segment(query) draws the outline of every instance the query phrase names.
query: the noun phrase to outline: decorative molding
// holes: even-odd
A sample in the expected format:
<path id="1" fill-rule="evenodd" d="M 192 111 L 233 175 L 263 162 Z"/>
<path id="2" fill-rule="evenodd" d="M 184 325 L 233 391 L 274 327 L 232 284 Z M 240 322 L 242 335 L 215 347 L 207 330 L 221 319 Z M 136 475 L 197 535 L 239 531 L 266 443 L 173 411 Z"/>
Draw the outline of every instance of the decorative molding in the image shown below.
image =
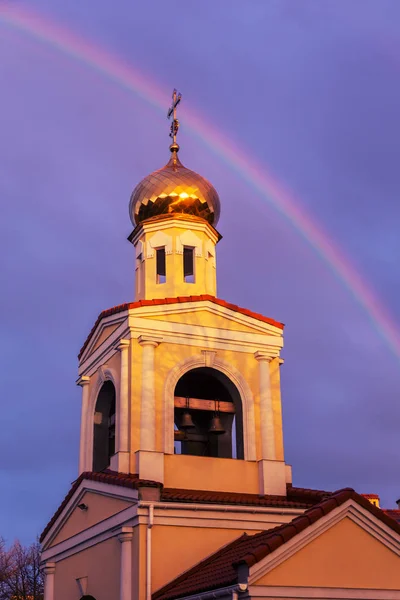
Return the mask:
<path id="1" fill-rule="evenodd" d="M 254 352 L 267 344 L 275 349 L 272 356 L 283 347 L 283 338 L 282 331 L 273 325 L 205 300 L 203 301 L 160 305 L 144 306 L 124 311 L 123 316 L 116 319 L 116 315 L 104 317 L 93 335 L 93 340 L 97 340 L 99 329 L 114 322 L 119 324 L 117 328 L 92 354 L 93 342 L 91 341 L 80 360 L 79 375 L 92 375 L 96 370 L 100 362 L 106 362 L 115 351 L 115 343 L 124 336 L 132 336 L 133 331 L 141 328 L 145 331 L 150 327 L 157 333 L 166 333 L 166 325 L 170 324 L 166 318 L 166 324 L 159 321 L 151 321 L 151 316 L 169 315 L 205 312 L 224 318 L 229 321 L 251 328 L 255 332 L 233 332 L 229 328 L 223 329 L 214 328 L 217 338 L 229 339 L 235 334 L 240 338 L 236 348 L 225 348 L 239 351 Z M 254 337 L 259 334 L 258 343 L 255 339 L 250 345 L 246 340 Z M 205 338 L 203 334 L 200 342 L 191 345 L 205 345 Z M 184 331 L 188 331 L 189 326 L 185 326 Z M 175 333 L 182 328 L 176 327 Z M 241 347 L 245 341 L 246 348 Z M 190 344 L 191 334 L 188 334 Z M 141 327 L 145 324 L 146 328 Z M 223 348 L 222 343 L 219 347 Z"/>
<path id="2" fill-rule="evenodd" d="M 183 247 L 186 246 L 195 247 L 195 257 L 202 257 L 202 240 L 191 230 L 186 230 L 185 232 L 176 237 L 176 254 L 183 254 Z"/>
<path id="3" fill-rule="evenodd" d="M 47 575 L 51 575 L 55 573 L 56 565 L 56 563 L 54 562 L 46 562 L 43 570 L 46 576 Z"/>
<path id="4" fill-rule="evenodd" d="M 126 337 L 130 337 L 131 333 L 129 325 L 129 313 L 128 310 L 124 312 L 124 318 L 119 321 L 116 327 L 112 332 L 100 345 L 96 347 L 98 337 L 96 334 L 96 342 L 92 345 L 90 342 L 90 350 L 86 349 L 80 360 L 78 371 L 79 375 L 94 375 L 99 366 L 106 363 L 116 351 L 115 347 L 119 340 Z M 102 323 L 98 326 L 103 328 Z M 109 324 L 105 323 L 105 327 Z"/>
<path id="5" fill-rule="evenodd" d="M 154 252 L 155 248 L 164 247 L 166 254 L 172 254 L 172 236 L 168 235 L 162 231 L 158 231 L 147 240 L 147 258 L 154 258 Z"/>
<path id="6" fill-rule="evenodd" d="M 144 346 L 153 346 L 155 349 L 163 340 L 164 339 L 160 336 L 148 335 L 140 335 L 137 339 L 139 344 L 143 347 Z"/>
<path id="7" fill-rule="evenodd" d="M 154 315 L 173 315 L 183 313 L 208 312 L 217 316 L 222 317 L 230 321 L 247 326 L 263 335 L 267 335 L 273 337 L 276 341 L 282 345 L 283 331 L 273 325 L 250 316 L 207 300 L 201 300 L 194 302 L 190 301 L 170 304 L 152 305 L 138 307 L 131 311 L 129 316 L 135 318 L 139 318 L 143 316 L 150 317 Z"/>
<path id="8" fill-rule="evenodd" d="M 130 340 L 125 339 L 121 339 L 119 342 L 119 344 L 117 346 L 117 350 L 119 350 L 121 352 L 125 350 L 129 349 L 130 344 Z"/>
<path id="9" fill-rule="evenodd" d="M 215 246 L 209 238 L 205 243 L 205 248 L 208 253 L 213 257 L 215 257 L 216 251 Z M 207 261 L 208 260 L 208 256 L 206 256 Z"/>
<path id="10" fill-rule="evenodd" d="M 138 501 L 138 490 L 127 488 L 111 484 L 107 484 L 90 480 L 83 480 L 59 516 L 57 520 L 52 526 L 42 543 L 43 552 L 51 551 L 53 547 L 49 548 L 49 544 L 56 538 L 74 510 L 81 501 L 86 493 L 96 493 L 102 496 L 119 500 L 130 500 L 134 506 L 136 512 L 136 508 Z M 105 519 L 107 520 L 132 508 L 128 507 Z M 55 547 L 67 543 L 70 538 L 58 543 Z M 100 526 L 103 520 L 97 525 Z"/>
<path id="11" fill-rule="evenodd" d="M 89 384 L 90 382 L 90 377 L 88 376 L 80 376 L 76 382 L 76 385 L 83 387 Z"/>
<path id="12" fill-rule="evenodd" d="M 204 350 L 201 351 L 204 356 L 205 366 L 208 367 L 212 367 L 214 363 L 216 355 L 217 354 L 216 351 Z"/>
<path id="13" fill-rule="evenodd" d="M 77 534 L 53 546 L 42 552 L 42 559 L 51 558 L 57 562 L 111 538 L 115 538 L 118 532 L 118 528 L 124 525 L 136 525 L 138 520 L 136 516 L 136 505 L 127 508 L 93 526 L 88 528 Z"/>
<path id="14" fill-rule="evenodd" d="M 105 317 L 101 320 L 93 333 L 91 334 L 90 339 L 80 359 L 80 366 L 89 359 L 92 359 L 92 355 L 98 355 L 99 351 L 103 351 L 103 345 L 107 348 L 112 340 L 114 340 L 115 336 L 124 337 L 121 333 L 122 327 L 127 319 L 128 313 L 128 309 L 125 311 Z M 104 330 L 110 327 L 114 327 L 110 334 L 102 341 L 100 345 L 96 347 L 96 345 Z"/>
<path id="15" fill-rule="evenodd" d="M 217 357 L 214 357 L 212 368 L 225 374 L 235 386 L 239 393 L 242 404 L 243 426 L 244 456 L 244 460 L 256 460 L 254 398 L 249 385 L 241 373 L 235 368 L 227 362 Z M 207 366 L 207 354 L 201 353 L 183 360 L 170 370 L 166 378 L 164 386 L 163 401 L 163 452 L 169 454 L 174 454 L 174 396 L 175 388 L 180 378 L 187 372 L 195 368 Z"/>
<path id="16" fill-rule="evenodd" d="M 99 367 L 97 372 L 98 376 L 98 381 L 100 385 L 103 385 L 107 379 L 107 372 L 108 366 L 105 364 Z"/>
<path id="17" fill-rule="evenodd" d="M 121 543 L 128 542 L 132 541 L 133 537 L 133 527 L 129 527 L 123 526 L 118 534 L 118 539 Z"/>
<path id="18" fill-rule="evenodd" d="M 288 509 L 251 506 L 222 506 L 211 504 L 147 502 L 138 500 L 138 491 L 102 483 L 85 480 L 82 484 L 91 484 L 90 488 L 80 486 L 46 537 L 43 543 L 43 560 L 54 559 L 61 560 L 73 554 L 80 552 L 83 548 L 92 546 L 121 532 L 123 527 L 138 524 L 148 524 L 148 507 L 151 503 L 154 507 L 154 520 L 157 525 L 188 527 L 200 527 L 215 529 L 217 523 L 218 528 L 243 530 L 243 522 L 247 530 L 257 531 L 274 527 L 281 524 L 290 522 L 294 517 L 302 514 L 305 510 L 299 509 Z M 53 546 L 48 547 L 51 542 L 58 534 L 74 509 L 87 491 L 96 491 L 103 495 L 132 501 L 132 505 Z M 119 491 L 119 496 L 107 492 L 110 487 Z M 96 488 L 92 487 L 95 483 Z"/>
<path id="19" fill-rule="evenodd" d="M 253 354 L 258 349 L 264 345 L 265 353 L 271 357 L 278 356 L 283 345 L 282 338 L 255 332 L 237 331 L 233 329 L 208 326 L 183 323 L 176 321 L 172 329 L 170 320 L 153 320 L 149 318 L 138 316 L 132 316 L 130 322 L 132 329 L 132 337 L 160 335 L 165 343 L 182 344 L 189 346 L 194 346 L 200 349 L 209 346 L 213 351 L 222 350 L 228 350 Z"/>
<path id="20" fill-rule="evenodd" d="M 205 258 L 208 262 L 209 258 L 209 253 L 211 256 L 211 263 L 214 268 L 216 268 L 216 250 L 215 246 L 209 238 L 205 243 Z"/>
<path id="21" fill-rule="evenodd" d="M 139 240 L 135 246 L 135 258 L 138 259 L 141 257 L 141 261 L 143 262 L 145 258 L 145 254 L 144 250 L 145 250 L 144 244 L 142 240 Z"/>
<path id="22" fill-rule="evenodd" d="M 276 550 L 250 568 L 249 583 L 254 583 L 259 579 L 287 560 L 305 546 L 316 539 L 343 519 L 348 518 L 355 523 L 397 555 L 400 557 L 400 536 L 366 510 L 350 499 L 346 502 L 318 520 Z"/>
<path id="23" fill-rule="evenodd" d="M 263 361 L 267 362 L 271 362 L 271 361 L 274 357 L 271 356 L 264 351 L 256 351 L 254 354 L 254 358 L 259 362 Z"/>
<path id="24" fill-rule="evenodd" d="M 216 245 L 221 238 L 221 237 L 216 230 L 206 221 L 200 221 L 187 220 L 180 218 L 175 219 L 171 218 L 164 220 L 157 220 L 154 222 L 150 221 L 141 223 L 141 225 L 135 229 L 135 237 L 131 234 L 128 239 L 135 245 L 137 240 L 141 239 L 145 233 L 146 236 L 153 232 L 156 233 L 159 231 L 175 229 L 181 231 L 189 228 L 194 231 L 205 233 Z"/>

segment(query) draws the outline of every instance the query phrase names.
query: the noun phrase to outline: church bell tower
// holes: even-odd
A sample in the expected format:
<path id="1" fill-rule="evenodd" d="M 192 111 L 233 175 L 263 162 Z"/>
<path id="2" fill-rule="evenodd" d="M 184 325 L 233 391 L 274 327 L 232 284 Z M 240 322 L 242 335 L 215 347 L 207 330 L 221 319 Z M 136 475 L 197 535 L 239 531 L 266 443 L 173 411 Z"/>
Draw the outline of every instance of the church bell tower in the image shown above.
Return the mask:
<path id="1" fill-rule="evenodd" d="M 166 165 L 143 179 L 135 188 L 130 199 L 129 212 L 134 228 L 128 239 L 134 247 L 135 275 L 134 301 L 103 311 L 98 318 L 79 355 L 79 384 L 82 388 L 82 407 L 79 473 L 109 471 L 136 475 L 141 479 L 176 489 L 193 489 L 243 493 L 286 495 L 286 485 L 291 482 L 291 472 L 284 460 L 280 389 L 280 352 L 283 345 L 283 325 L 271 319 L 217 298 L 216 247 L 221 238 L 216 228 L 220 214 L 220 202 L 216 190 L 206 179 L 183 165 L 179 157 L 177 107 L 182 97 L 174 91 L 172 105 L 167 115 L 172 119 L 170 157 Z"/>
<path id="2" fill-rule="evenodd" d="M 170 157 L 166 166 L 145 178 L 132 192 L 129 210 L 134 229 L 129 238 L 133 245 L 136 269 L 135 297 L 129 302 L 101 312 L 79 354 L 79 384 L 82 388 L 82 407 L 79 474 L 40 537 L 45 578 L 44 600 L 238 600 L 327 598 L 400 598 L 400 525 L 350 488 L 331 493 L 292 486 L 291 469 L 284 461 L 280 384 L 281 349 L 283 345 L 283 324 L 216 297 L 216 243 L 221 239 L 216 229 L 220 208 L 217 192 L 207 180 L 183 166 L 178 157 L 176 109 L 181 97 L 175 93 L 169 115 L 172 119 Z"/>

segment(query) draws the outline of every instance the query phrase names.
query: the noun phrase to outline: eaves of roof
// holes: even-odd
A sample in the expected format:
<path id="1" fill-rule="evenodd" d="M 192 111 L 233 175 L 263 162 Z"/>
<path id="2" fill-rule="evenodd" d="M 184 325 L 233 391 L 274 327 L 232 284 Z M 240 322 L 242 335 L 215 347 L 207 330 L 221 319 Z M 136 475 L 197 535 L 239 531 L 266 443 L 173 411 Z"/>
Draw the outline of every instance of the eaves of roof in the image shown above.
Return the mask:
<path id="1" fill-rule="evenodd" d="M 107 317 L 115 314 L 136 308 L 154 306 L 203 301 L 208 301 L 220 306 L 269 324 L 279 329 L 283 329 L 285 325 L 263 315 L 241 307 L 210 295 L 199 295 L 197 296 L 183 296 L 175 298 L 170 298 L 150 300 L 143 300 L 119 305 L 101 312 L 84 343 L 78 355 L 78 359 L 81 358 L 87 346 L 97 327 L 102 320 Z"/>
<path id="2" fill-rule="evenodd" d="M 93 481 L 135 489 L 142 487 L 155 487 L 160 488 L 160 502 L 218 504 L 244 506 L 256 506 L 282 508 L 305 509 L 315 504 L 328 493 L 318 490 L 312 490 L 288 486 L 286 497 L 274 496 L 260 496 L 256 494 L 240 494 L 234 493 L 164 488 L 160 483 L 140 479 L 137 474 L 122 474 L 108 469 L 100 473 L 92 472 L 84 472 L 73 482 L 69 491 L 40 536 L 40 541 L 42 542 L 59 517 L 81 483 L 85 480 Z"/>

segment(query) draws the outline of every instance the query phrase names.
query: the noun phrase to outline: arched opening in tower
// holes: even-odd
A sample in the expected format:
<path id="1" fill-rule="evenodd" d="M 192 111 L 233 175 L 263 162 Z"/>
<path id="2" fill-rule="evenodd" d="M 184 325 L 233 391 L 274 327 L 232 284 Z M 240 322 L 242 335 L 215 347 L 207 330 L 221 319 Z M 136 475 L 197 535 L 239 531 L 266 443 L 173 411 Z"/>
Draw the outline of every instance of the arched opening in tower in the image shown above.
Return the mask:
<path id="1" fill-rule="evenodd" d="M 242 404 L 240 394 L 236 387 L 226 375 L 215 369 L 208 367 L 200 367 L 192 370 L 184 374 L 178 382 L 175 389 L 174 408 L 175 438 L 175 453 L 196 456 L 202 456 L 244 459 L 243 441 L 243 425 Z"/>
<path id="2" fill-rule="evenodd" d="M 107 468 L 110 464 L 111 457 L 115 452 L 115 425 L 116 403 L 116 394 L 114 384 L 110 381 L 106 381 L 101 388 L 96 403 L 94 418 L 93 453 L 93 471 L 98 472 Z"/>

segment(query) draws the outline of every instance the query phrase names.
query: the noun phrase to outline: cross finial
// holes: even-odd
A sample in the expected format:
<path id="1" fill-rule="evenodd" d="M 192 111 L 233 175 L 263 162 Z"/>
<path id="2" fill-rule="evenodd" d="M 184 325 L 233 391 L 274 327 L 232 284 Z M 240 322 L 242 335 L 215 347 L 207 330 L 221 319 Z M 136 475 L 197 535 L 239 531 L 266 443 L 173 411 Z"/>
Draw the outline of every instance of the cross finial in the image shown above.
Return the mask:
<path id="1" fill-rule="evenodd" d="M 169 135 L 173 141 L 170 147 L 170 151 L 179 151 L 179 146 L 176 141 L 176 137 L 179 129 L 179 122 L 176 116 L 176 110 L 178 105 L 181 100 L 182 96 L 175 88 L 172 95 L 172 104 L 168 111 L 167 116 L 169 120 L 172 116 L 172 121 L 170 129 L 170 133 Z"/>

